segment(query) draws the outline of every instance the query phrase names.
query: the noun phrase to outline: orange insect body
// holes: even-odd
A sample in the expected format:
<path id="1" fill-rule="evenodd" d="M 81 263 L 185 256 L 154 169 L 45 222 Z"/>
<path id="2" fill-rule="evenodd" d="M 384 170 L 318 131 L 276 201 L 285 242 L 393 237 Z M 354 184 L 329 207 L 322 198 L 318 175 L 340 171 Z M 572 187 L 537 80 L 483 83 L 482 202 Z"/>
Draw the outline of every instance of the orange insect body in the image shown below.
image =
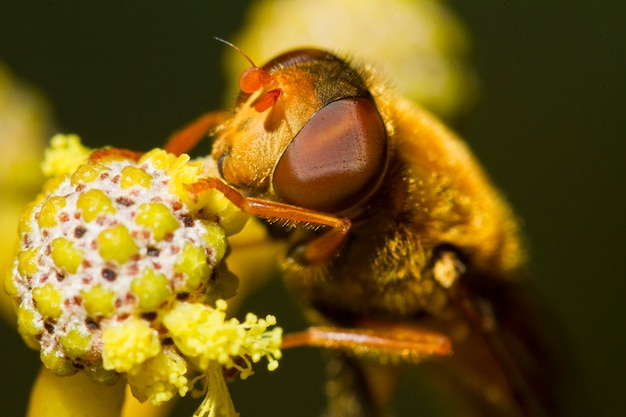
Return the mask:
<path id="1" fill-rule="evenodd" d="M 437 361 L 457 374 L 455 383 L 465 386 L 463 401 L 490 416 L 549 416 L 554 410 L 554 396 L 535 367 L 548 366 L 551 362 L 532 308 L 517 278 L 524 259 L 516 221 L 509 206 L 496 191 L 464 143 L 432 116 L 395 95 L 378 81 L 371 70 L 355 66 L 324 50 L 304 49 L 285 53 L 260 68 L 254 67 L 242 75 L 242 91 L 233 114 L 221 114 L 212 133 L 215 140 L 212 152 L 226 185 L 212 181 L 205 186 L 229 189 L 230 199 L 250 214 L 292 225 L 285 237 L 290 246 L 282 261 L 286 283 L 307 309 L 313 321 L 324 327 L 285 338 L 286 345 L 310 345 L 330 347 L 343 362 L 343 372 L 334 378 L 340 388 L 332 395 L 329 410 L 334 416 L 384 415 L 391 391 L 377 380 L 394 381 L 397 368 L 388 368 L 386 377 L 366 371 L 372 363 L 391 360 L 419 360 L 435 355 L 455 354 Z M 178 151 L 193 143 L 183 132 L 172 139 L 166 149 Z"/>

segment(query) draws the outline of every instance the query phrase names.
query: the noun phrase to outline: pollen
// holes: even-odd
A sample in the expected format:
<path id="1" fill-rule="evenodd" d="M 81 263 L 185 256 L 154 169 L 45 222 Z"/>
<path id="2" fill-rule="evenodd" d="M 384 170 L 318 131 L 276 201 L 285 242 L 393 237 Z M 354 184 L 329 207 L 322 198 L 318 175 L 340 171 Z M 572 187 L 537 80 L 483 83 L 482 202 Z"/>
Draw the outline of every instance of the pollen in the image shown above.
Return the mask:
<path id="1" fill-rule="evenodd" d="M 157 241 L 161 241 L 168 235 L 174 232 L 180 225 L 179 221 L 173 216 L 170 209 L 163 204 L 159 203 L 146 203 L 139 206 L 137 217 L 135 218 L 135 222 L 140 225 L 145 226 L 152 230 L 154 236 Z"/>
<path id="2" fill-rule="evenodd" d="M 116 213 L 114 208 L 110 198 L 102 191 L 98 189 L 92 189 L 80 195 L 77 200 L 76 207 L 80 210 L 85 221 L 89 223 L 100 216 Z"/>
<path id="3" fill-rule="evenodd" d="M 51 257 L 55 265 L 59 268 L 71 273 L 75 273 L 82 261 L 83 257 L 82 251 L 76 248 L 72 242 L 62 237 L 54 239 L 51 243 Z"/>
<path id="4" fill-rule="evenodd" d="M 131 286 L 131 290 L 139 299 L 138 305 L 140 309 L 146 312 L 154 311 L 166 301 L 170 298 L 171 294 L 168 284 L 168 280 L 164 275 L 155 273 L 152 269 L 148 268 L 137 278 L 132 281 Z"/>
<path id="5" fill-rule="evenodd" d="M 120 372 L 127 372 L 133 369 L 137 365 L 142 363 L 148 359 L 157 355 L 161 349 L 156 330 L 152 328 L 140 319 L 132 318 L 120 324 L 107 327 L 103 332 L 102 336 L 103 348 L 103 363 L 104 369 L 113 370 Z"/>
<path id="6" fill-rule="evenodd" d="M 144 401 L 148 399 L 154 404 L 161 404 L 169 400 L 177 394 L 183 396 L 188 392 L 191 385 L 186 377 L 187 371 L 187 362 L 178 354 L 173 346 L 163 346 L 163 349 L 156 355 L 148 359 L 141 364 L 139 372 L 127 372 L 127 379 L 137 400 Z M 134 369 L 139 368 L 136 365 Z"/>
<path id="7" fill-rule="evenodd" d="M 133 239 L 128 230 L 124 225 L 121 224 L 104 230 L 98 235 L 99 251 L 101 257 L 105 260 L 112 260 L 116 261 L 120 264 L 124 264 L 134 255 L 138 252 L 139 248 Z"/>
<path id="8" fill-rule="evenodd" d="M 150 186 L 152 176 L 143 169 L 137 167 L 131 166 L 126 166 L 122 169 L 121 174 L 120 185 L 122 189 L 126 189 L 136 185 L 146 188 Z"/>
<path id="9" fill-rule="evenodd" d="M 63 298 L 61 293 L 50 282 L 40 287 L 33 289 L 33 298 L 36 304 L 37 309 L 43 317 L 52 318 L 57 318 L 63 313 L 62 306 Z"/>

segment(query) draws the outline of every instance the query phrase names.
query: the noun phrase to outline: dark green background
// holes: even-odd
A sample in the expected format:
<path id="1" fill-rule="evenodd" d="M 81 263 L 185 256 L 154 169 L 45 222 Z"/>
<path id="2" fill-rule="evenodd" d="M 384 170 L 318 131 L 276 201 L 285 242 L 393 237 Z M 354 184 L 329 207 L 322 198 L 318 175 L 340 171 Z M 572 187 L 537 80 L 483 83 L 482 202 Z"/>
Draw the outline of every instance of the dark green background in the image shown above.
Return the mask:
<path id="1" fill-rule="evenodd" d="M 626 86 L 626 3 L 615 1 L 450 1 L 473 33 L 477 64 L 483 83 L 483 98 L 461 131 L 523 218 L 532 244 L 533 272 L 539 287 L 560 317 L 583 378 L 595 416 L 624 415 L 626 382 L 625 335 L 626 275 L 624 266 L 625 200 L 624 173 Z M 0 6 L 0 58 L 19 76 L 37 86 L 52 103 L 60 130 L 79 133 L 91 146 L 108 144 L 143 149 L 160 144 L 165 136 L 200 113 L 221 106 L 223 81 L 219 60 L 224 46 L 211 40 L 213 34 L 227 38 L 240 26 L 246 1 L 212 2 L 207 0 L 191 2 L 121 1 L 98 2 L 26 2 Z M 234 386 L 235 403 L 244 416 L 317 415 L 322 401 L 319 359 L 314 351 L 289 351 L 276 374 L 268 375 L 259 366 L 259 375 Z M 0 338 L 0 415 L 23 416 L 27 393 L 37 367 L 37 354 L 27 350 L 15 332 L 2 323 Z M 277 283 L 256 295 L 256 310 L 276 313 L 288 329 L 300 326 Z M 389 39 L 389 47 L 402 48 L 402 39 Z M 415 409 L 399 411 L 400 416 L 415 415 Z M 273 389 L 276 395 L 263 398 L 262 394 Z"/>

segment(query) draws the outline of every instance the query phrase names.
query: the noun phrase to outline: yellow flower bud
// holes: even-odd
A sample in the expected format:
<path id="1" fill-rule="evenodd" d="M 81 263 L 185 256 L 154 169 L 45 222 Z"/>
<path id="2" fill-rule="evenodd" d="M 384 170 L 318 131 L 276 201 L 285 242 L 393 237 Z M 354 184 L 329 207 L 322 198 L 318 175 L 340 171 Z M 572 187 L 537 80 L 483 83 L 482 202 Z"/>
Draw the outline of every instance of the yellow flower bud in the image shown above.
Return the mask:
<path id="1" fill-rule="evenodd" d="M 62 312 L 62 304 L 63 300 L 61 294 L 55 289 L 54 284 L 48 283 L 44 285 L 33 289 L 33 298 L 36 302 L 37 310 L 45 317 L 58 318 Z"/>
<path id="2" fill-rule="evenodd" d="M 204 245 L 213 249 L 214 250 L 215 262 L 217 263 L 221 261 L 225 255 L 227 247 L 227 243 L 225 231 L 219 224 L 203 221 L 203 225 L 207 232 L 202 235 Z"/>
<path id="3" fill-rule="evenodd" d="M 24 305 L 20 305 L 18 309 L 18 328 L 21 335 L 27 334 L 33 336 L 37 336 L 43 332 L 43 328 L 40 319 L 38 319 L 38 316 L 35 311 Z"/>
<path id="4" fill-rule="evenodd" d="M 126 189 L 131 187 L 137 185 L 147 188 L 149 187 L 152 176 L 142 169 L 132 166 L 126 166 L 122 169 L 121 174 L 120 185 L 122 189 Z"/>
<path id="5" fill-rule="evenodd" d="M 199 201 L 205 209 L 210 212 L 219 213 L 219 225 L 224 228 L 226 235 L 229 236 L 239 232 L 243 228 L 249 217 L 249 215 L 244 212 L 235 205 L 221 193 L 214 189 L 209 189 L 200 196 Z"/>
<path id="6" fill-rule="evenodd" d="M 139 308 L 142 310 L 147 312 L 154 311 L 166 301 L 170 297 L 171 292 L 168 286 L 168 278 L 164 275 L 155 273 L 152 269 L 149 268 L 144 270 L 141 276 L 133 280 L 131 284 L 131 290 L 139 299 Z"/>
<path id="7" fill-rule="evenodd" d="M 34 275 L 38 270 L 37 257 L 38 251 L 38 247 L 31 247 L 18 253 L 18 263 L 17 268 L 20 275 L 24 277 Z"/>
<path id="8" fill-rule="evenodd" d="M 77 185 L 83 183 L 89 183 L 95 181 L 99 176 L 106 168 L 101 165 L 83 164 L 78 166 L 76 170 L 71 176 L 71 185 Z"/>
<path id="9" fill-rule="evenodd" d="M 125 226 L 120 224 L 111 228 L 105 229 L 99 234 L 97 239 L 99 244 L 99 252 L 103 259 L 108 260 L 114 260 L 121 264 L 126 263 L 131 257 L 137 253 L 139 249 Z"/>
<path id="10" fill-rule="evenodd" d="M 48 199 L 43 205 L 39 214 L 38 223 L 41 228 L 50 227 L 56 226 L 58 222 L 59 210 L 65 207 L 66 203 L 65 198 L 61 196 L 55 196 Z"/>
<path id="11" fill-rule="evenodd" d="M 10 271 L 5 276 L 3 280 L 3 288 L 7 295 L 11 297 L 15 297 L 19 294 L 19 290 L 16 284 Z"/>
<path id="12" fill-rule="evenodd" d="M 104 288 L 99 283 L 86 291 L 84 289 L 80 292 L 83 299 L 83 305 L 89 317 L 103 316 L 108 317 L 113 314 L 115 307 L 114 303 L 115 297 L 115 292 Z"/>
<path id="13" fill-rule="evenodd" d="M 202 279 L 211 273 L 211 269 L 207 262 L 207 256 L 202 247 L 196 246 L 190 243 L 186 243 L 178 257 L 177 261 L 175 265 L 175 270 L 187 275 L 187 285 L 190 290 L 192 290 L 198 287 L 202 281 Z"/>
<path id="14" fill-rule="evenodd" d="M 82 210 L 83 217 L 86 222 L 90 222 L 100 216 L 107 214 L 114 214 L 115 210 L 109 197 L 102 191 L 98 189 L 92 189 L 80 195 L 77 200 L 76 205 L 79 210 Z"/>
<path id="15" fill-rule="evenodd" d="M 84 356 L 88 352 L 91 339 L 91 335 L 83 333 L 76 329 L 72 329 L 67 332 L 67 334 L 59 337 L 59 341 L 65 353 L 69 358 L 74 359 Z"/>
<path id="16" fill-rule="evenodd" d="M 176 156 L 172 155 L 161 149 L 154 149 L 145 154 L 139 159 L 138 163 L 141 164 L 147 163 L 152 165 L 156 169 L 163 170 L 167 170 L 170 166 L 177 158 Z"/>
<path id="17" fill-rule="evenodd" d="M 159 203 L 144 203 L 139 206 L 135 222 L 140 225 L 145 226 L 151 229 L 156 240 L 160 241 L 169 234 L 174 232 L 179 226 L 179 222 L 172 214 L 169 208 L 163 204 Z"/>
<path id="18" fill-rule="evenodd" d="M 77 368 L 73 366 L 72 361 L 68 359 L 57 351 L 53 350 L 44 351 L 42 350 L 40 354 L 40 358 L 43 364 L 49 369 L 57 375 L 62 376 L 72 375 L 77 372 Z"/>
<path id="19" fill-rule="evenodd" d="M 37 205 L 37 201 L 33 201 L 26 206 L 24 211 L 22 215 L 19 220 L 18 229 L 18 234 L 21 235 L 24 233 L 27 233 L 33 230 L 33 222 L 32 224 L 33 211 Z"/>
<path id="20" fill-rule="evenodd" d="M 83 255 L 81 251 L 75 248 L 72 242 L 64 238 L 55 238 L 51 244 L 51 258 L 56 266 L 65 270 L 70 273 L 75 273 L 82 261 Z"/>

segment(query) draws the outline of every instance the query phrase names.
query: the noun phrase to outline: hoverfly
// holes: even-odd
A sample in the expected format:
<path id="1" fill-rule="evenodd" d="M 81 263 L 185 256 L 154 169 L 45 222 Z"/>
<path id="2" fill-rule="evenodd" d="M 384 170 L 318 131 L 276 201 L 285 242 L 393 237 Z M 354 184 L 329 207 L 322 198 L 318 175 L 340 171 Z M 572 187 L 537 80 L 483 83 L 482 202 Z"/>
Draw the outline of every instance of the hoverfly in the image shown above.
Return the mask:
<path id="1" fill-rule="evenodd" d="M 288 249 L 281 261 L 285 281 L 317 327 L 285 337 L 285 346 L 311 345 L 328 347 L 338 364 L 327 413 L 333 416 L 385 416 L 400 368 L 383 364 L 432 358 L 461 390 L 464 404 L 473 409 L 467 415 L 512 416 L 543 416 L 557 413 L 551 357 L 532 298 L 527 296 L 519 272 L 525 258 L 514 214 L 483 171 L 464 143 L 431 115 L 394 94 L 377 78 L 373 69 L 353 64 L 325 50 L 301 49 L 282 54 L 261 67 L 253 66 L 241 75 L 239 99 L 232 111 L 208 113 L 172 137 L 165 148 L 172 153 L 186 152 L 208 131 L 214 140 L 212 153 L 224 182 L 211 178 L 194 187 L 216 187 L 244 211 L 269 221 L 269 227 L 284 229 L 276 238 L 288 241 Z"/>

